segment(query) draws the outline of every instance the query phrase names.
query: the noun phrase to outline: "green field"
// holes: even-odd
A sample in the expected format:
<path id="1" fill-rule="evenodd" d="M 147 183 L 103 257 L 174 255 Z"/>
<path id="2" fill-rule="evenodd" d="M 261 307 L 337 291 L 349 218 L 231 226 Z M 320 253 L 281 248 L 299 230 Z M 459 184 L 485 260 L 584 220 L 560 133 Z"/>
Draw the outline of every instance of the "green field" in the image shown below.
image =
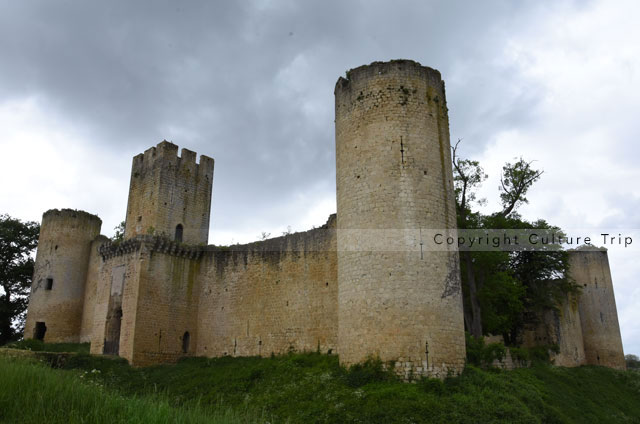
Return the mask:
<path id="1" fill-rule="evenodd" d="M 543 365 L 512 371 L 488 371 L 468 366 L 461 376 L 442 381 L 422 379 L 410 384 L 399 382 L 376 362 L 346 370 L 339 366 L 337 356 L 308 353 L 262 358 L 189 358 L 176 364 L 137 369 L 129 367 L 125 361 L 79 354 L 67 360 L 63 369 L 51 369 L 44 365 L 0 357 L 0 422 L 190 422 L 391 423 L 477 423 L 493 422 L 516 423 L 581 423 L 640 422 L 640 374 L 629 371 L 624 372 L 598 367 L 562 368 Z"/>

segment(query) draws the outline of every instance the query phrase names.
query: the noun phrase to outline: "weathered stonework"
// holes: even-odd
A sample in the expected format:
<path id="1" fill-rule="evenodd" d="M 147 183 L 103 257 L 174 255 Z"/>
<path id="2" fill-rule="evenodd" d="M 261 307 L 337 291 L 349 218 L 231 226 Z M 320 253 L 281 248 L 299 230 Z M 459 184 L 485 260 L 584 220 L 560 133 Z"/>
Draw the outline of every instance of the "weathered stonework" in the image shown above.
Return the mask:
<path id="1" fill-rule="evenodd" d="M 592 365 L 602 365 L 618 369 L 626 369 L 613 287 L 607 253 L 605 249 L 589 250 L 577 250 L 569 251 L 570 267 L 570 275 L 581 288 L 581 294 L 578 300 L 578 306 L 583 338 L 586 363 Z"/>
<path id="2" fill-rule="evenodd" d="M 389 230 L 448 229 L 455 232 L 456 218 L 452 178 L 448 121 L 444 85 L 439 72 L 410 61 L 393 61 L 368 65 L 348 71 L 347 79 L 340 78 L 335 87 L 338 232 L 338 340 L 341 363 L 348 365 L 363 361 L 369 356 L 377 356 L 384 361 L 394 361 L 396 369 L 403 374 L 444 376 L 462 371 L 465 360 L 465 339 L 457 252 L 416 251 L 410 238 L 405 245 L 397 240 L 387 240 L 396 247 L 391 251 L 371 251 L 359 241 L 351 240 L 366 230 Z M 393 237 L 394 232 L 381 233 Z"/>
<path id="3" fill-rule="evenodd" d="M 423 375 L 442 377 L 462 371 L 466 357 L 458 256 L 457 250 L 422 251 L 421 230 L 440 230 L 456 234 L 447 109 L 443 82 L 438 72 L 409 60 L 377 63 L 352 70 L 336 83 L 337 212 L 321 228 L 230 248 L 207 246 L 214 161 L 184 148 L 178 157 L 178 146 L 165 141 L 133 158 L 124 240 L 115 244 L 100 234 L 100 218 L 81 211 L 54 210 L 44 213 L 24 337 L 54 342 L 90 341 L 92 354 L 118 354 L 138 366 L 174 361 L 183 356 L 237 356 L 282 354 L 291 351 L 316 351 L 339 355 L 341 363 L 350 365 L 374 356 L 390 364 L 404 377 Z M 554 320 L 553 332 L 531 336 L 552 338 L 562 346 L 561 364 L 596 363 L 619 368 L 622 350 L 606 256 L 576 256 L 571 270 L 576 280 L 585 284 L 582 297 L 548 320 Z"/>
<path id="4" fill-rule="evenodd" d="M 206 245 L 208 238 L 214 163 L 212 158 L 201 155 L 200 162 L 196 164 L 196 153 L 187 149 L 182 149 L 181 156 L 177 156 L 178 146 L 167 141 L 163 142 L 134 157 L 133 161 L 125 229 L 125 239 L 140 235 L 162 235 L 174 238 L 178 227 L 181 226 L 181 242 Z"/>
<path id="5" fill-rule="evenodd" d="M 570 367 L 585 365 L 601 365 L 618 369 L 626 368 L 607 253 L 606 249 L 584 248 L 569 250 L 569 277 L 579 286 L 580 292 L 576 294 L 569 294 L 558 311 L 549 311 L 534 321 L 523 334 L 523 345 L 530 347 L 544 345 L 557 345 L 557 352 L 549 352 L 555 365 Z"/>
<path id="6" fill-rule="evenodd" d="M 102 222 L 98 217 L 85 212 L 67 209 L 59 210 L 54 209 L 44 213 L 41 226 L 35 267 L 25 327 L 25 338 L 45 337 L 49 340 L 55 340 L 61 342 L 79 342 L 84 307 L 85 285 L 92 242 L 99 236 Z M 36 331 L 36 326 L 41 328 Z"/>

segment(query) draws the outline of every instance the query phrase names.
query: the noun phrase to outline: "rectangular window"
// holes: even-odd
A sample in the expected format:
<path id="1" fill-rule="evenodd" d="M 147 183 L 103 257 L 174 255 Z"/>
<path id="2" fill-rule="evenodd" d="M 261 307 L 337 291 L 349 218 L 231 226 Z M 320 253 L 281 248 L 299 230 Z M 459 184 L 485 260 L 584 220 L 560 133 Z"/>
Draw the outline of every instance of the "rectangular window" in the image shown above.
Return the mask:
<path id="1" fill-rule="evenodd" d="M 46 281 L 45 289 L 48 290 L 52 290 L 53 284 L 53 279 L 51 278 L 47 278 Z"/>

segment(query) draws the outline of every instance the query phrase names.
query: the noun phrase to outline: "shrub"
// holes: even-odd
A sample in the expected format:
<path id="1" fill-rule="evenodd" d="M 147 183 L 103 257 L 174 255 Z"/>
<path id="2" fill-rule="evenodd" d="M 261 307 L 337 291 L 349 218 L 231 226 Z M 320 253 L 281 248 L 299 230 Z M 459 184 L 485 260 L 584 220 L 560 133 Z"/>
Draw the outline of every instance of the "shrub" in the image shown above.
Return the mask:
<path id="1" fill-rule="evenodd" d="M 506 355 L 506 349 L 504 345 L 500 343 L 491 343 L 486 345 L 483 337 L 477 338 L 466 333 L 466 342 L 467 362 L 470 364 L 483 367 L 491 366 L 494 360 L 502 360 Z"/>
<path id="2" fill-rule="evenodd" d="M 345 375 L 345 381 L 348 386 L 355 388 L 361 387 L 371 383 L 397 381 L 398 379 L 391 366 L 385 367 L 385 364 L 378 358 L 368 358 L 365 362 L 353 365 L 349 368 Z"/>

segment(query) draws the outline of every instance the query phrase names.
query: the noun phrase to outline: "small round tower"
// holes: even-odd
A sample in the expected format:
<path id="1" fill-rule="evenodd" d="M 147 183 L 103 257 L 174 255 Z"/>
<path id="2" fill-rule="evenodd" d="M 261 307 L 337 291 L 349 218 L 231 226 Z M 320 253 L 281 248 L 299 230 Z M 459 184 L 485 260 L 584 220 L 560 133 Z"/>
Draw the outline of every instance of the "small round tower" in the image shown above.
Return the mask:
<path id="1" fill-rule="evenodd" d="M 620 369 L 626 368 L 617 311 L 607 251 L 599 248 L 569 250 L 569 275 L 582 289 L 578 299 L 578 306 L 581 324 L 586 363 L 590 365 L 600 365 Z"/>
<path id="2" fill-rule="evenodd" d="M 33 279 L 25 328 L 25 338 L 41 339 L 47 342 L 78 342 L 82 323 L 85 283 L 92 241 L 100 234 L 102 221 L 97 216 L 81 211 L 67 209 L 59 210 L 53 209 L 44 213 L 41 226 Z"/>
<path id="3" fill-rule="evenodd" d="M 449 372 L 458 373 L 465 365 L 465 342 L 458 256 L 458 251 L 437 251 L 427 248 L 429 240 L 419 238 L 433 230 L 456 232 L 456 215 L 452 176 L 448 119 L 443 80 L 439 72 L 412 61 L 400 60 L 388 62 L 377 62 L 348 71 L 346 78 L 339 78 L 335 88 L 338 257 L 338 347 L 341 363 L 348 365 L 374 357 L 394 362 L 396 371 L 403 375 L 445 376 Z M 362 240 L 372 240 L 383 249 L 372 249 Z"/>

